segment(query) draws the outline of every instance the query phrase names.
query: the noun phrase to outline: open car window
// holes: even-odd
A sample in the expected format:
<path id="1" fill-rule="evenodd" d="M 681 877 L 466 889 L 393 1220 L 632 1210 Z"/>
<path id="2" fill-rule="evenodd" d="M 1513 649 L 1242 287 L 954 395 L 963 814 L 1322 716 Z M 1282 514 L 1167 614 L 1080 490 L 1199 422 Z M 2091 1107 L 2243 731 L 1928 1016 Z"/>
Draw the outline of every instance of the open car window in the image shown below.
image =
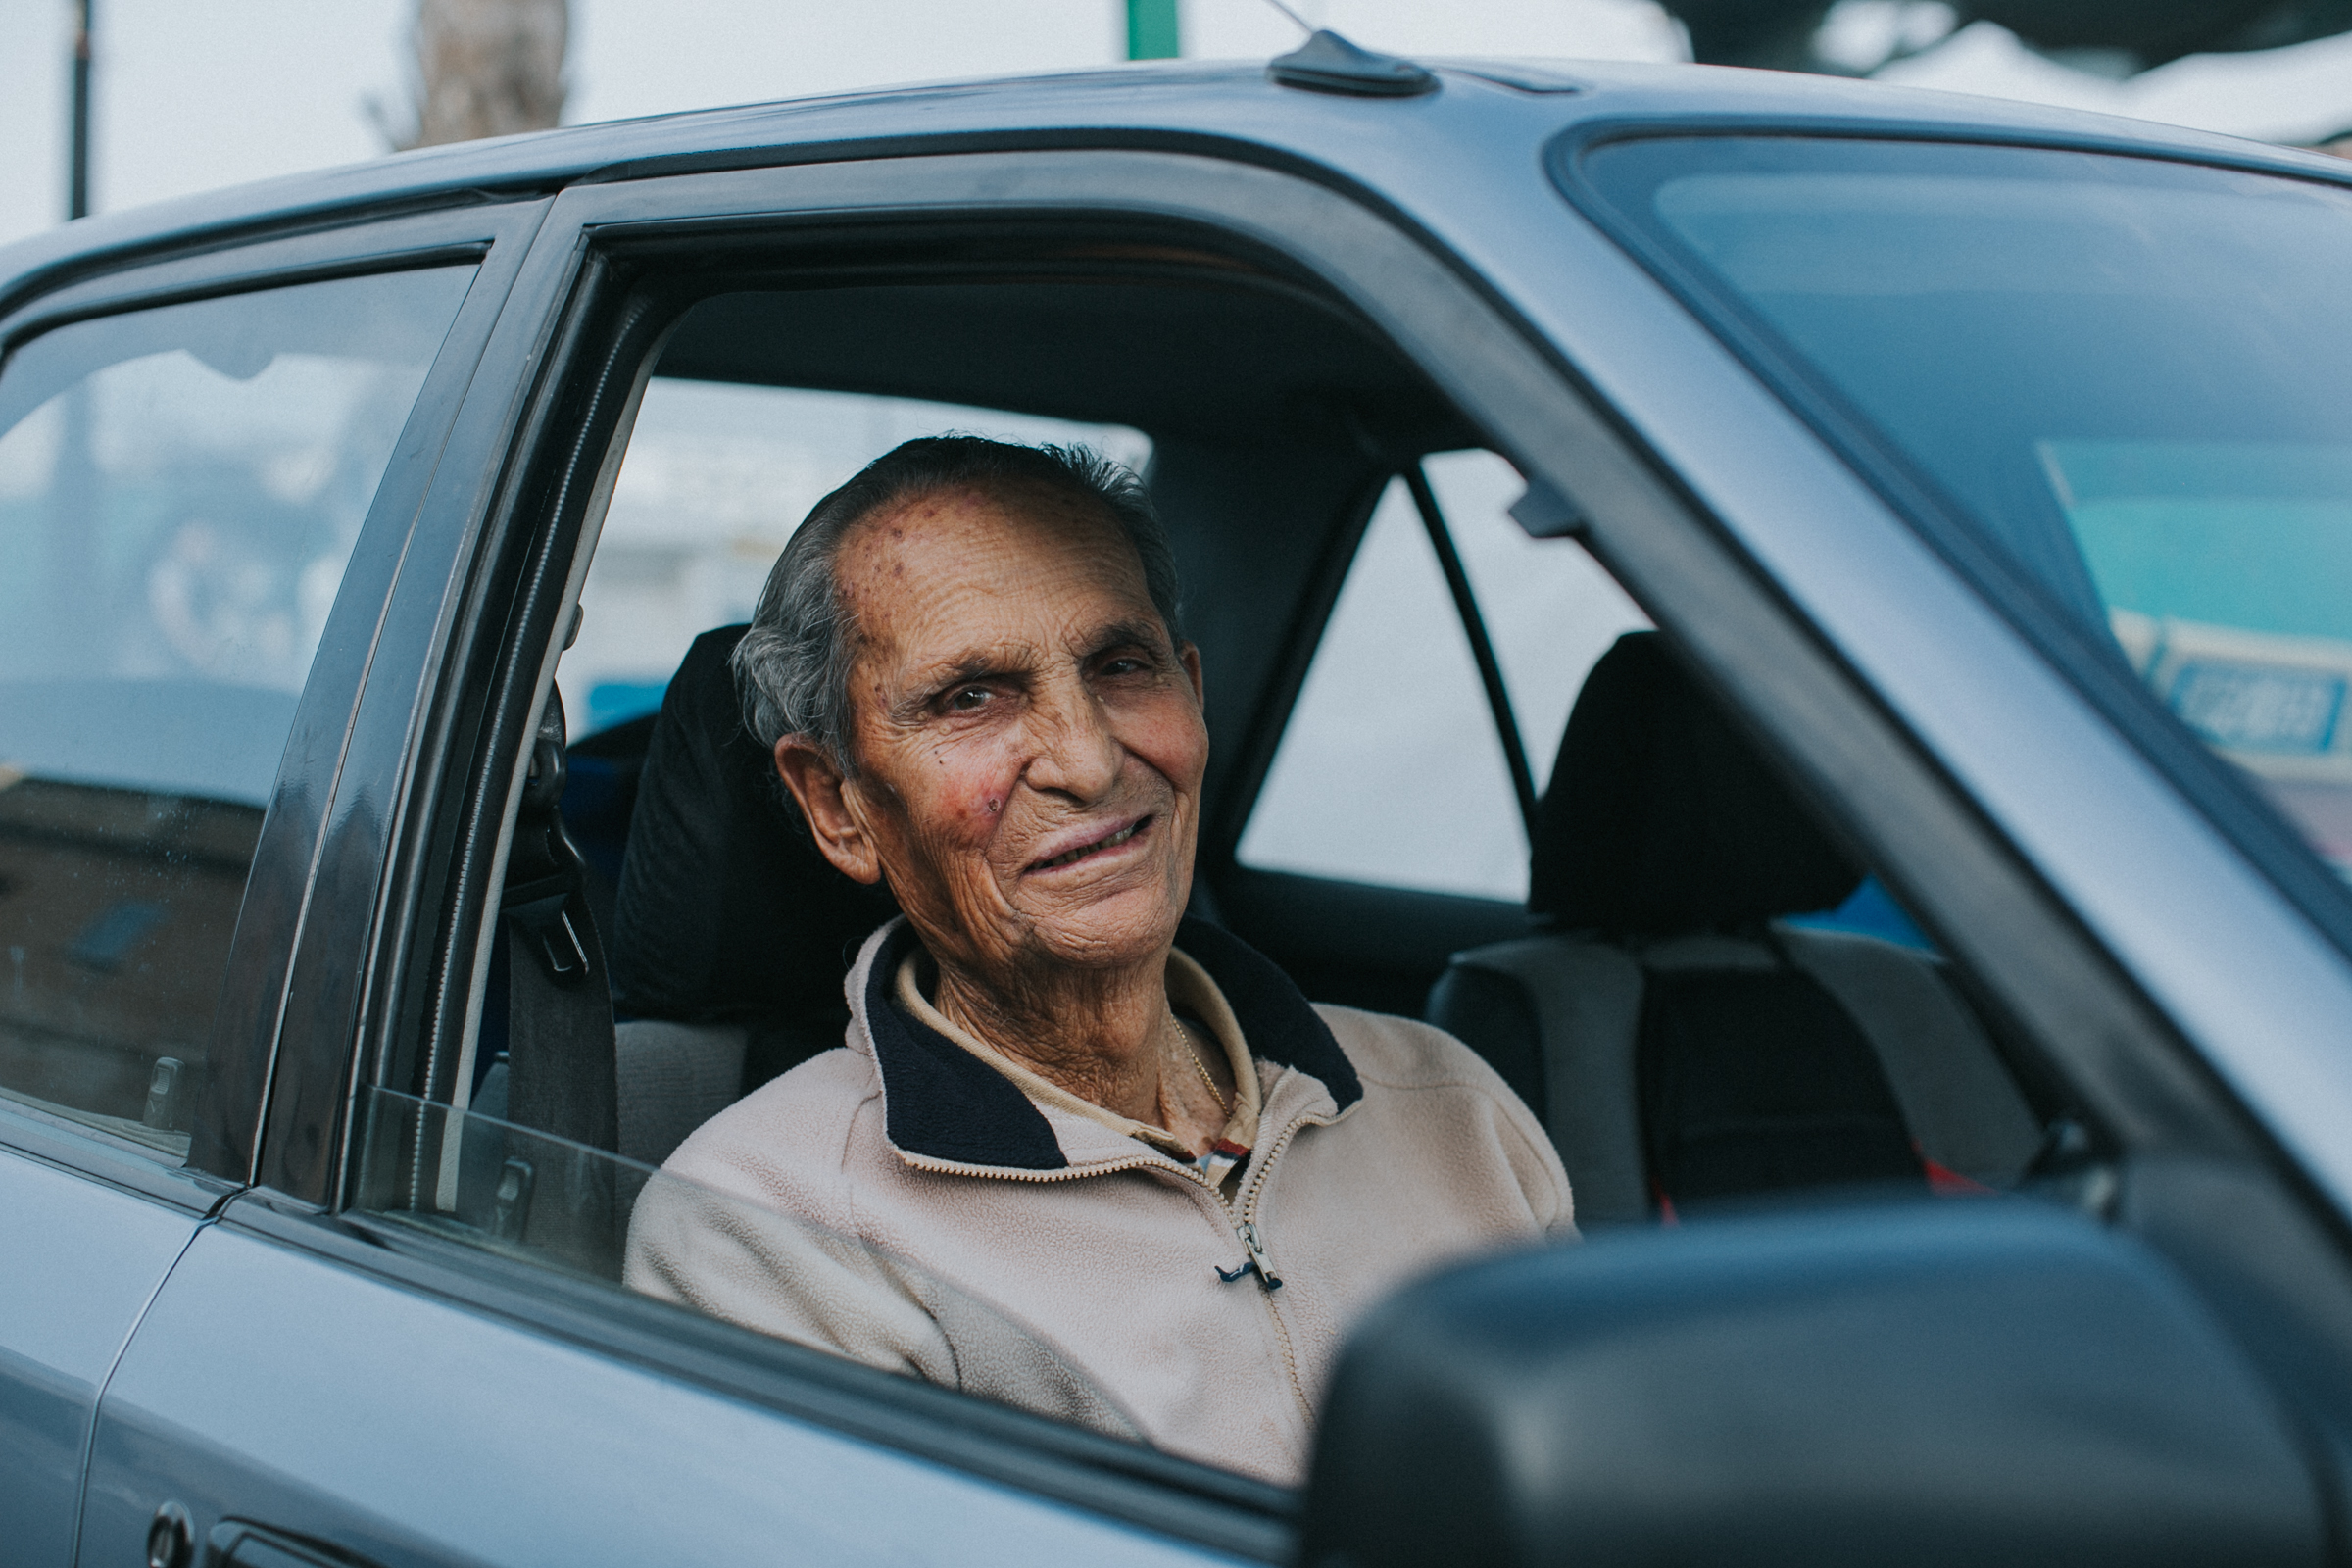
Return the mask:
<path id="1" fill-rule="evenodd" d="M 975 1394 L 994 1387 L 937 1342 L 969 1332 L 1039 1372 L 1057 1418 L 1152 1442 L 1096 1387 L 1196 1364 L 1166 1302 L 1197 1287 L 1207 1309 L 1238 1312 L 1284 1264 L 1280 1218 L 1254 1242 L 1206 1228 L 1217 1256 L 1092 1341 L 995 1255 L 948 1259 L 858 1231 L 882 1211 L 809 1213 L 651 1176 L 714 1119 L 884 1068 L 845 1052 L 844 972 L 895 905 L 827 864 L 784 803 L 771 759 L 746 736 L 728 656 L 775 559 L 810 505 L 905 438 L 953 431 L 1093 445 L 1144 475 L 1184 574 L 1184 619 L 1203 662 L 1209 745 L 1190 914 L 1278 966 L 1306 1001 L 1416 1017 L 1464 1045 L 1459 1077 L 1511 1108 L 1509 1142 L 1556 1192 L 1556 1152 L 1582 1226 L 1659 1224 L 1721 1203 L 1884 1183 L 1921 1195 L 2016 1189 L 2070 1106 L 1974 987 L 1913 931 L 1785 764 L 1578 540 L 1534 540 L 1508 515 L 1521 476 L 1357 319 L 1218 270 L 1203 282 L 1151 249 L 1143 286 L 1088 275 L 713 294 L 668 328 L 620 447 L 609 507 L 579 524 L 594 553 L 571 568 L 581 613 L 551 604 L 514 669 L 553 669 L 560 703 L 543 708 L 509 795 L 473 830 L 507 835 L 479 923 L 450 942 L 462 1025 L 367 1101 L 362 1207 L 470 1249 L 661 1297 L 746 1328 Z M 724 1301 L 632 1267 L 629 1238 L 683 1216 L 729 1254 L 744 1297 Z M 846 1279 L 880 1280 L 905 1331 L 883 1348 L 825 1328 L 810 1306 Z M 883 1152 L 861 1178 L 1048 1188 Z M 609 1121 L 565 1102 L 556 1064 L 613 1084 Z M 1374 387 L 1386 444 L 1311 397 Z M 1279 1470 L 1163 1431 L 1169 1453 L 1260 1478 Z M 1300 1420 L 1311 1431 L 1314 1370 L 1337 1336 L 1289 1360 Z M 1275 1322 L 1316 1285 L 1265 1287 Z M 1157 1346 L 1138 1374 L 1130 1342 Z M 1426 475 L 1428 507 L 1399 474 Z"/>

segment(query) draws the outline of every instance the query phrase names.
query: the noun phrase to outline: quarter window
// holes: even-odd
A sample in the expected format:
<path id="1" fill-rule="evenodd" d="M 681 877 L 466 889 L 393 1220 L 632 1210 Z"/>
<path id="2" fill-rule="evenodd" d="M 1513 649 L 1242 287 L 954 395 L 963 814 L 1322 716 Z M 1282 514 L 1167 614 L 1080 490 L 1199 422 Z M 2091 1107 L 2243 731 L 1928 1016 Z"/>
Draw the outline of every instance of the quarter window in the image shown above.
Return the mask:
<path id="1" fill-rule="evenodd" d="M 1467 636 L 1425 527 L 1403 482 L 1392 482 L 1374 514 L 1329 620 L 1237 854 L 1245 866 L 1519 902 L 1528 896 L 1528 848 L 1507 761 Z M 1544 787 L 1569 710 L 1592 664 L 1621 633 L 1648 622 L 1581 548 L 1528 538 L 1505 510 L 1524 487 L 1506 461 L 1487 451 L 1436 455 L 1424 465 L 1504 675 L 1537 789 Z"/>
<path id="2" fill-rule="evenodd" d="M 362 522 L 432 357 L 454 318 L 471 270 L 448 268 L 310 284 L 135 312 L 60 327 L 23 346 L 0 372 L 0 1093 L 65 1113 L 169 1154 L 181 1154 L 243 888 L 298 700 Z"/>

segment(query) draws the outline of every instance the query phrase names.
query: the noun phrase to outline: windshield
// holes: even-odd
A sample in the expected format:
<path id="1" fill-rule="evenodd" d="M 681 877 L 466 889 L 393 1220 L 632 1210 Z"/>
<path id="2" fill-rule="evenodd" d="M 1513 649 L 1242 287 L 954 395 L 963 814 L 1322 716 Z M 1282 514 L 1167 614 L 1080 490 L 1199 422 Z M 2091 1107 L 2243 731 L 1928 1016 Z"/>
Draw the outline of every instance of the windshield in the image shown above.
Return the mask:
<path id="1" fill-rule="evenodd" d="M 1963 521 L 2031 576 L 2065 612 L 2105 634 L 2172 714 L 2208 745 L 2254 776 L 2338 874 L 2352 875 L 2352 725 L 2342 723 L 2352 652 L 2352 192 L 2315 182 L 2100 154 L 1944 144 L 1729 137 L 1622 142 L 1588 155 L 1584 175 L 1748 327 L 1802 363 L 1840 412 L 1873 428 Z"/>

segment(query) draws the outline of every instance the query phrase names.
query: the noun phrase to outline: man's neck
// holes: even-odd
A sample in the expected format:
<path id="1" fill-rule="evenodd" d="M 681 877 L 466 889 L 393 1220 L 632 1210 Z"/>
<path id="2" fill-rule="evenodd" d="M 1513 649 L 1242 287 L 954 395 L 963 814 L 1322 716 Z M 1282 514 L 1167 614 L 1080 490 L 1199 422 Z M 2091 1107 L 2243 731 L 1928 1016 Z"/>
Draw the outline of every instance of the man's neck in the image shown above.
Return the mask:
<path id="1" fill-rule="evenodd" d="M 1163 1126 L 1162 1082 L 1169 1052 L 1165 951 L 1145 962 L 1116 969 L 1064 972 L 1044 981 L 982 984 L 942 964 L 933 1001 L 943 1017 L 1069 1094 L 1133 1120 Z"/>

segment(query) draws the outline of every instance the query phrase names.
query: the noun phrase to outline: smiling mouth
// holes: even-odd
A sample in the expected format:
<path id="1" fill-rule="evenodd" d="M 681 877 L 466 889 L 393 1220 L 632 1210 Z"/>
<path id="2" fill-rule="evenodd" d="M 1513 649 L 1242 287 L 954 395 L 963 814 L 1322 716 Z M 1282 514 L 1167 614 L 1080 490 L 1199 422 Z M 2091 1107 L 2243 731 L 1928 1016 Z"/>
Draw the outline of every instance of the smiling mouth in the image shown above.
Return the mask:
<path id="1" fill-rule="evenodd" d="M 1097 841 L 1036 863 L 1031 869 L 1040 871 L 1061 868 L 1122 845 L 1144 830 L 1152 820 L 1152 815 L 1146 815 L 1116 832 Z"/>

